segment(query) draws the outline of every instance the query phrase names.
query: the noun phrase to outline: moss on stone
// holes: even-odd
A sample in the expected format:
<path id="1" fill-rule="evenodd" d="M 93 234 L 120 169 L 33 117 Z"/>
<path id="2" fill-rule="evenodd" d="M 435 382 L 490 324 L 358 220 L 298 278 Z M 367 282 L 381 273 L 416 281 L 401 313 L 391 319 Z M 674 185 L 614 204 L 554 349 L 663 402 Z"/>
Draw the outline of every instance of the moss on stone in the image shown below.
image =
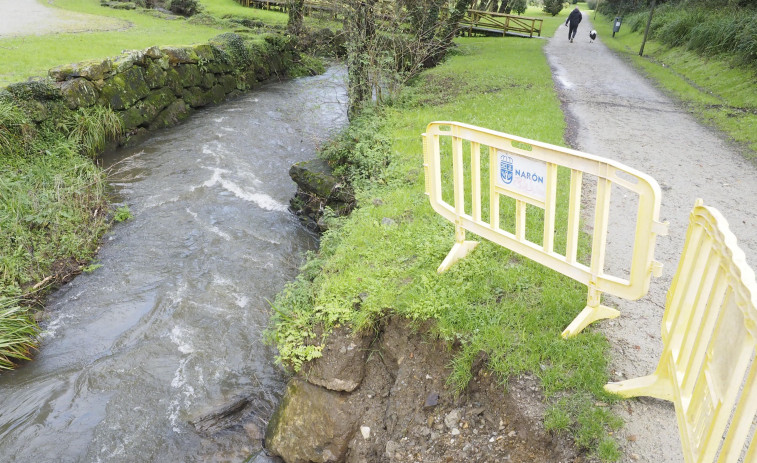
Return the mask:
<path id="1" fill-rule="evenodd" d="M 101 80 L 109 76 L 113 70 L 113 62 L 109 59 L 104 60 L 94 60 L 71 64 L 64 65 L 53 68 L 48 71 L 48 75 L 53 79 L 59 82 L 78 77 L 82 77 L 92 81 Z"/>
<path id="2" fill-rule="evenodd" d="M 121 116 L 126 130 L 132 130 L 140 126 L 144 126 L 153 121 L 163 109 L 167 107 L 177 99 L 168 87 L 153 91 L 144 99 L 122 113 Z"/>
<path id="3" fill-rule="evenodd" d="M 218 82 L 223 88 L 224 93 L 229 93 L 233 90 L 237 88 L 237 80 L 234 76 L 230 75 L 224 75 L 218 78 Z"/>
<path id="4" fill-rule="evenodd" d="M 227 93 L 222 85 L 216 85 L 208 92 L 210 97 L 210 101 L 214 104 L 218 104 L 226 100 L 228 92 Z"/>
<path id="5" fill-rule="evenodd" d="M 193 86 L 194 87 L 185 88 L 182 93 L 182 99 L 190 106 L 194 108 L 201 107 L 208 105 L 211 101 L 211 97 L 210 92 L 206 91 L 199 87 Z"/>
<path id="6" fill-rule="evenodd" d="M 174 67 L 166 71 L 166 86 L 170 88 L 174 93 L 179 98 L 182 94 L 184 86 L 181 77 L 178 72 Z"/>
<path id="7" fill-rule="evenodd" d="M 153 130 L 173 126 L 186 119 L 191 112 L 191 107 L 182 100 L 180 99 L 175 101 L 158 114 L 158 116 L 149 125 L 149 129 Z"/>
<path id="8" fill-rule="evenodd" d="M 193 49 L 184 47 L 160 47 L 160 51 L 167 57 L 171 65 L 186 64 L 197 64 L 199 59 L 199 58 Z"/>
<path id="9" fill-rule="evenodd" d="M 213 73 L 209 72 L 203 72 L 202 75 L 201 86 L 205 89 L 209 89 L 213 87 L 218 82 L 218 78 Z"/>
<path id="10" fill-rule="evenodd" d="M 145 82 L 144 72 L 142 68 L 138 67 L 133 67 L 124 72 L 113 76 L 110 79 L 106 80 L 101 92 L 99 100 L 100 104 L 108 106 L 116 110 L 121 110 L 129 108 L 135 103 L 146 96 L 150 93 L 150 89 Z"/>
<path id="11" fill-rule="evenodd" d="M 144 74 L 145 82 L 150 89 L 154 89 L 164 87 L 166 86 L 166 80 L 167 72 L 162 68 L 158 62 L 151 60 L 147 66 Z"/>
<path id="12" fill-rule="evenodd" d="M 77 78 L 60 83 L 60 88 L 62 95 L 70 109 L 76 109 L 80 107 L 88 107 L 93 105 L 97 102 L 99 94 L 94 84 L 83 78 Z"/>
<path id="13" fill-rule="evenodd" d="M 178 72 L 182 86 L 186 88 L 187 87 L 192 87 L 199 86 L 202 82 L 202 73 L 198 65 L 192 64 L 181 64 L 175 67 L 177 72 Z"/>

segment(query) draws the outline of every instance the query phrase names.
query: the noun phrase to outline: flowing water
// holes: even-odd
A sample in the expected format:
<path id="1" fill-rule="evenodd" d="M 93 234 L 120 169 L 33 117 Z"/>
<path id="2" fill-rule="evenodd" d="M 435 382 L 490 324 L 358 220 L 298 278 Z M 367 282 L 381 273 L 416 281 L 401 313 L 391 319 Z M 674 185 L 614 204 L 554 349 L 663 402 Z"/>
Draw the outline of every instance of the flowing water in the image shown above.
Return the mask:
<path id="1" fill-rule="evenodd" d="M 303 253 L 316 245 L 315 237 L 304 231 L 286 207 L 296 188 L 286 173 L 293 162 L 313 158 L 317 144 L 345 122 L 344 71 L 334 68 L 324 75 L 267 85 L 232 102 L 198 112 L 181 126 L 156 133 L 139 144 L 104 156 L 117 194 L 129 206 L 134 218 L 116 226 L 106 237 L 98 258 L 101 268 L 78 277 L 49 298 L 49 317 L 36 359 L 13 372 L 0 375 L 0 462 L 130 462 L 241 461 L 259 449 L 264 416 L 271 411 L 283 389 L 283 379 L 273 361 L 273 352 L 261 342 L 270 310 L 268 302 L 295 274 Z M 237 425 L 215 432 L 197 432 L 191 420 L 239 396 L 248 397 L 250 406 Z"/>

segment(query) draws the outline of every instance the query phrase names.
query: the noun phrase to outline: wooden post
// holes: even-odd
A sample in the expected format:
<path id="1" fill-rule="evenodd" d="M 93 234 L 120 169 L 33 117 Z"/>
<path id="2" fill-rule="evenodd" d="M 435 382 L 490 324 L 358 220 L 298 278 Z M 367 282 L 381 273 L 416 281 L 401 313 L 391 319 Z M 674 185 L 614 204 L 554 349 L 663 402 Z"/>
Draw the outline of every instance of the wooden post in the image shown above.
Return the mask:
<path id="1" fill-rule="evenodd" d="M 643 52 L 644 48 L 647 38 L 652 19 L 655 6 L 655 0 L 652 0 L 651 8 L 650 13 L 646 27 L 643 40 L 641 46 L 639 53 L 639 56 L 643 56 Z"/>

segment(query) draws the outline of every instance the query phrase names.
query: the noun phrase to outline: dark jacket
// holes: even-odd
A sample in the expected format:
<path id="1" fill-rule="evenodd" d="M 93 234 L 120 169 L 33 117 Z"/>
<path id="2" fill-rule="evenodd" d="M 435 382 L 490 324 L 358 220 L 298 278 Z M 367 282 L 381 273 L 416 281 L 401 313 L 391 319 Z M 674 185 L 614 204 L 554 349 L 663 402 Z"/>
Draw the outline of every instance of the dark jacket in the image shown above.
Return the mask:
<path id="1" fill-rule="evenodd" d="M 582 15 L 578 8 L 575 8 L 570 14 L 567 19 L 565 24 L 568 25 L 569 21 L 572 26 L 576 26 L 580 23 L 582 19 Z"/>

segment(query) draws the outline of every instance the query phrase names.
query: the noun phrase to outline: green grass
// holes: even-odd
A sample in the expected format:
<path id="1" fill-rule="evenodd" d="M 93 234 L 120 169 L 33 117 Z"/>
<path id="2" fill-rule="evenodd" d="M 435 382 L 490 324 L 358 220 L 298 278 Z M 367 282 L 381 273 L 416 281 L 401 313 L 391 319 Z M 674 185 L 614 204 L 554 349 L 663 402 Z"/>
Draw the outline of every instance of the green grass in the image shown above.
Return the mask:
<path id="1" fill-rule="evenodd" d="M 36 76 L 46 76 L 49 69 L 59 65 L 119 55 L 124 50 L 142 49 L 157 45 L 188 45 L 206 42 L 211 38 L 221 33 L 230 31 L 255 33 L 241 24 L 227 19 L 232 18 L 252 20 L 265 23 L 265 29 L 283 29 L 286 25 L 288 17 L 287 13 L 243 7 L 233 0 L 200 0 L 204 10 L 202 14 L 188 20 L 184 18 L 166 19 L 165 15 L 147 10 L 118 10 L 100 6 L 99 0 L 54 0 L 52 6 L 70 11 L 92 15 L 95 22 L 106 20 L 122 21 L 127 27 L 122 30 L 48 34 L 48 35 L 0 39 L 0 87 Z M 335 23 L 316 17 L 308 17 L 305 24 L 311 27 L 334 27 Z"/>
<path id="2" fill-rule="evenodd" d="M 27 311 L 18 304 L 18 300 L 0 295 L 0 371 L 12 369 L 17 362 L 29 359 L 30 351 L 36 347 L 36 337 L 38 330 L 34 321 Z"/>
<path id="3" fill-rule="evenodd" d="M 45 84 L 37 84 L 24 90 L 11 87 L 0 97 L 0 369 L 11 368 L 15 362 L 26 358 L 35 344 L 36 324 L 30 313 L 50 288 L 76 273 L 94 256 L 99 238 L 107 226 L 107 205 L 104 174 L 89 157 L 101 148 L 105 140 L 119 133 L 120 121 L 112 111 L 98 108 L 68 112 L 61 101 L 48 102 L 45 111 L 50 111 L 50 118 L 37 126 L 26 113 L 33 94 L 41 95 L 51 90 Z"/>
<path id="4" fill-rule="evenodd" d="M 510 38 L 459 39 L 459 50 L 439 67 L 427 71 L 380 116 L 357 122 L 345 138 L 360 141 L 344 148 L 354 151 L 347 158 L 365 157 L 367 166 L 376 166 L 376 160 L 388 159 L 387 168 L 362 176 L 347 169 L 358 181 L 357 197 L 360 207 L 322 238 L 320 253 L 311 257 L 297 280 L 276 298 L 269 339 L 277 344 L 282 361 L 296 368 L 304 361 L 320 355 L 319 346 L 312 343 L 318 325 L 348 324 L 359 330 L 370 330 L 388 313 L 397 313 L 415 321 L 434 319 L 436 336 L 460 347 L 455 353 L 449 385 L 459 392 L 470 382 L 473 361 L 482 352 L 487 354 L 488 368 L 497 373 L 504 385 L 511 376 L 529 372 L 540 378 L 550 409 L 547 422 L 553 430 L 569 432 L 580 446 L 609 462 L 618 459 L 618 445 L 609 434 L 622 423 L 602 404 L 615 400 L 602 390 L 608 379 L 608 342 L 590 328 L 574 338 L 564 341 L 559 334 L 585 305 L 587 288 L 561 275 L 484 240 L 474 252 L 441 276 L 435 271 L 454 242 L 453 226 L 433 212 L 424 193 L 421 135 L 429 121 L 456 120 L 561 145 L 565 124 L 548 66 L 541 49 L 545 41 Z M 546 19 L 545 31 L 554 30 L 564 15 Z M 533 224 L 540 220 L 539 214 L 528 215 Z"/>
<path id="5" fill-rule="evenodd" d="M 239 17 L 261 21 L 268 25 L 279 26 L 283 27 L 287 25 L 288 15 L 282 12 L 242 6 L 237 2 L 233 0 L 201 0 L 205 13 L 221 18 L 228 17 Z"/>
<path id="6" fill-rule="evenodd" d="M 654 40 L 647 40 L 643 57 L 638 56 L 643 36 L 643 28 L 638 32 L 632 32 L 629 24 L 623 24 L 620 31 L 612 38 L 612 22 L 599 14 L 594 23 L 604 43 L 624 57 L 653 80 L 671 95 L 685 104 L 690 112 L 706 123 L 719 129 L 744 146 L 744 156 L 753 162 L 757 162 L 757 73 L 753 67 L 736 65 L 729 57 L 706 57 L 680 47 L 673 48 Z"/>
<path id="7" fill-rule="evenodd" d="M 240 25 L 221 21 L 209 21 L 209 25 L 203 25 L 201 20 L 169 19 L 150 11 L 136 10 L 118 10 L 100 6 L 99 0 L 55 0 L 53 6 L 67 10 L 94 15 L 101 18 L 121 20 L 130 27 L 123 30 L 77 33 L 63 33 L 0 39 L 0 87 L 35 76 L 46 76 L 48 69 L 59 65 L 94 59 L 116 56 L 126 49 L 142 49 L 157 45 L 188 45 L 204 42 L 221 33 L 244 28 Z M 206 0 L 202 2 L 208 13 L 221 16 L 230 16 L 261 20 L 274 25 L 286 26 L 287 14 L 243 7 L 232 0 Z"/>

